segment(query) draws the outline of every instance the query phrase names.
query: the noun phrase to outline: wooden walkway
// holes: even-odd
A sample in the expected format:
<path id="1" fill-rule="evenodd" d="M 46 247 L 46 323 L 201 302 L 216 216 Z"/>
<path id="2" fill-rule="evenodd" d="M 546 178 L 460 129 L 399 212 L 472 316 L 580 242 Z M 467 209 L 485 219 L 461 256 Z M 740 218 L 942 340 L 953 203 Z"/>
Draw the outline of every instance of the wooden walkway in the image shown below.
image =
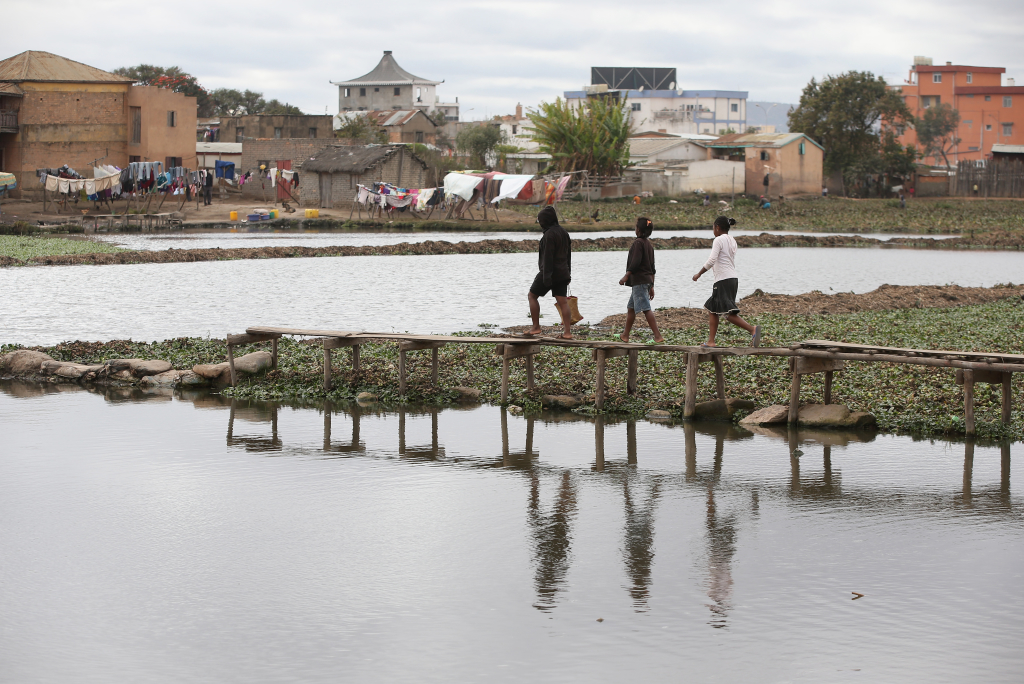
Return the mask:
<path id="1" fill-rule="evenodd" d="M 438 349 L 448 344 L 492 344 L 503 363 L 501 403 L 507 402 L 511 361 L 523 357 L 526 368 L 527 390 L 535 387 L 533 357 L 545 347 L 579 347 L 591 349 L 595 365 L 595 407 L 600 410 L 605 400 L 605 372 L 608 359 L 627 356 L 627 393 L 636 393 L 640 352 L 686 354 L 684 418 L 692 417 L 695 412 L 699 368 L 701 363 L 712 363 L 715 372 L 717 396 L 723 401 L 727 398 L 723 357 L 736 356 L 777 356 L 790 358 L 791 390 L 788 421 L 795 424 L 799 407 L 802 375 L 824 373 L 824 403 L 830 405 L 834 372 L 843 370 L 847 362 L 891 363 L 949 368 L 955 370 L 956 383 L 964 385 L 966 434 L 975 435 L 974 388 L 976 383 L 1000 384 L 1002 388 L 1002 423 L 1010 423 L 1012 404 L 1012 373 L 1024 372 L 1024 355 L 940 350 L 906 349 L 844 343 L 825 340 L 810 340 L 778 348 L 711 347 L 625 343 L 606 340 L 566 340 L 556 337 L 468 337 L 254 326 L 247 329 L 245 334 L 227 335 L 227 350 L 232 386 L 236 381 L 233 347 L 259 342 L 272 341 L 273 368 L 277 366 L 278 341 L 283 335 L 322 338 L 325 390 L 332 388 L 332 349 L 350 348 L 352 371 L 360 371 L 359 348 L 364 343 L 394 341 L 399 347 L 399 392 L 404 395 L 407 385 L 407 352 L 419 350 L 431 350 L 432 384 L 437 384 L 439 366 Z"/>

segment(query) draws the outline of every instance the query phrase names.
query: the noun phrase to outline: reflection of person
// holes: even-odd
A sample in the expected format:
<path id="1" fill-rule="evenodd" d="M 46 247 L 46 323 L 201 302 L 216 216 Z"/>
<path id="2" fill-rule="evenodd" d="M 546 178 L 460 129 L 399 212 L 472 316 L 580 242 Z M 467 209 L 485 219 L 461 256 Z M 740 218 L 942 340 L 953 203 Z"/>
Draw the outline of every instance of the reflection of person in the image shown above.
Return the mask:
<path id="1" fill-rule="evenodd" d="M 571 241 L 567 232 L 559 225 L 557 215 L 553 207 L 547 206 L 539 212 L 537 220 L 544 233 L 539 243 L 539 271 L 530 289 L 528 297 L 533 326 L 527 335 L 536 335 L 542 332 L 539 322 L 540 310 L 539 297 L 543 297 L 550 291 L 555 298 L 557 307 L 562 319 L 563 332 L 560 338 L 572 340 L 570 311 L 567 297 L 569 284 L 571 280 Z"/>
<path id="2" fill-rule="evenodd" d="M 702 346 L 714 346 L 720 316 L 726 316 L 726 320 L 751 333 L 752 337 L 751 346 L 759 347 L 762 326 L 753 326 L 739 316 L 739 309 L 735 302 L 738 286 L 738 273 L 735 267 L 735 258 L 738 246 L 735 240 L 728 234 L 730 227 L 736 223 L 735 219 L 720 216 L 715 220 L 713 228 L 715 237 L 710 257 L 698 273 L 692 277 L 695 282 L 707 271 L 713 269 L 715 279 L 712 296 L 705 302 L 704 307 L 709 313 L 709 341 Z"/>
<path id="3" fill-rule="evenodd" d="M 654 341 L 660 343 L 664 340 L 658 328 L 650 301 L 654 298 L 655 261 L 654 248 L 649 238 L 653 230 L 653 222 L 645 217 L 639 217 L 636 224 L 636 238 L 630 248 L 627 259 L 627 270 L 624 276 L 620 279 L 619 284 L 631 287 L 631 292 L 627 307 L 627 315 L 624 330 L 620 337 L 623 342 L 628 342 L 637 313 L 643 313 L 654 336 Z"/>
<path id="4" fill-rule="evenodd" d="M 539 474 L 533 470 L 531 474 L 530 497 L 528 509 L 528 520 L 534 539 L 533 543 L 536 563 L 535 584 L 537 600 L 533 607 L 543 611 L 549 611 L 555 607 L 557 594 L 564 587 L 570 564 L 570 555 L 572 539 L 572 522 L 576 514 L 576 489 L 570 473 L 566 470 L 562 475 L 552 512 L 546 515 L 541 512 Z"/>

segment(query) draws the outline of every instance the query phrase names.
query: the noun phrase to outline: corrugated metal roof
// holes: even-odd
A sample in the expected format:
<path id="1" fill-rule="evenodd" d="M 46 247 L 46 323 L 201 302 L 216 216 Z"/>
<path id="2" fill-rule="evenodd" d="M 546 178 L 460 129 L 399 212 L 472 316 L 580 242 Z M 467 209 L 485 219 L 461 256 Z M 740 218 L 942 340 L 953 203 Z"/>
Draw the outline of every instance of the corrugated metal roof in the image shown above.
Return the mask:
<path id="1" fill-rule="evenodd" d="M 243 143 L 221 142 L 196 142 L 196 153 L 215 153 L 238 154 L 242 154 Z"/>
<path id="2" fill-rule="evenodd" d="M 690 140 L 679 138 L 629 138 L 630 158 L 648 157 L 691 142 Z"/>
<path id="3" fill-rule="evenodd" d="M 397 85 L 417 83 L 432 85 L 437 85 L 441 82 L 436 82 L 416 76 L 400 67 L 390 51 L 385 51 L 383 57 L 375 68 L 370 72 L 357 78 L 341 82 L 330 82 L 339 86 L 352 85 Z"/>
<path id="4" fill-rule="evenodd" d="M 992 145 L 991 151 L 994 153 L 1024 154 L 1024 145 L 1001 144 L 997 143 Z"/>
<path id="5" fill-rule="evenodd" d="M 24 97 L 24 91 L 14 83 L 4 82 L 0 82 L 0 95 L 20 97 Z"/>
<path id="6" fill-rule="evenodd" d="M 773 134 L 731 134 L 722 136 L 713 141 L 704 143 L 708 147 L 724 148 L 741 147 L 762 147 L 781 148 L 799 139 L 805 139 L 823 150 L 821 145 L 802 133 L 775 133 Z"/>
<path id="7" fill-rule="evenodd" d="M 131 80 L 51 53 L 38 51 L 26 51 L 0 62 L 0 81 L 17 82 L 25 81 L 83 83 L 131 83 Z"/>
<path id="8" fill-rule="evenodd" d="M 362 146 L 340 145 L 330 145 L 302 163 L 302 170 L 309 172 L 346 173 L 353 173 L 360 174 L 381 163 L 392 155 L 405 148 L 401 145 L 372 145 Z M 406 148 L 406 153 L 421 163 L 426 169 L 426 164 Z"/>

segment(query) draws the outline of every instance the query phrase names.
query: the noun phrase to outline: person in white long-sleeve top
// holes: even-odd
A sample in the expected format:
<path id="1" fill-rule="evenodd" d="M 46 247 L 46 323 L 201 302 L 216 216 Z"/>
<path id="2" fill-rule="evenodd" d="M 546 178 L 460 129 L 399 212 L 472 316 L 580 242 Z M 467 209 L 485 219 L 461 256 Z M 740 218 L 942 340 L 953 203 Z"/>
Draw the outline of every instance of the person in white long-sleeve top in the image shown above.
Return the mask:
<path id="1" fill-rule="evenodd" d="M 738 273 L 735 266 L 735 259 L 738 248 L 736 240 L 729 235 L 729 229 L 736 223 L 735 219 L 719 216 L 714 223 L 713 229 L 715 237 L 710 257 L 698 273 L 693 276 L 695 283 L 706 271 L 713 270 L 715 280 L 712 295 L 703 306 L 709 313 L 709 341 L 701 346 L 714 346 L 719 323 L 720 316 L 725 316 L 728 321 L 752 334 L 751 346 L 758 347 L 760 343 L 761 325 L 753 326 L 740 317 L 736 299 L 738 287 Z"/>

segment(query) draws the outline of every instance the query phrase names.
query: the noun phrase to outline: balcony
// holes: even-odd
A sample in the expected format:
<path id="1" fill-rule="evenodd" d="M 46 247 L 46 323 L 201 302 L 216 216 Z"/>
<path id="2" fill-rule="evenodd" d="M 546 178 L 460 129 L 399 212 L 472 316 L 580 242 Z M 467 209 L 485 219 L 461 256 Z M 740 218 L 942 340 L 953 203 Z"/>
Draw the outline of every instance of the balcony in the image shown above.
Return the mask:
<path id="1" fill-rule="evenodd" d="M 0 110 L 0 132 L 9 132 L 14 133 L 18 132 L 18 112 L 14 110 Z"/>

